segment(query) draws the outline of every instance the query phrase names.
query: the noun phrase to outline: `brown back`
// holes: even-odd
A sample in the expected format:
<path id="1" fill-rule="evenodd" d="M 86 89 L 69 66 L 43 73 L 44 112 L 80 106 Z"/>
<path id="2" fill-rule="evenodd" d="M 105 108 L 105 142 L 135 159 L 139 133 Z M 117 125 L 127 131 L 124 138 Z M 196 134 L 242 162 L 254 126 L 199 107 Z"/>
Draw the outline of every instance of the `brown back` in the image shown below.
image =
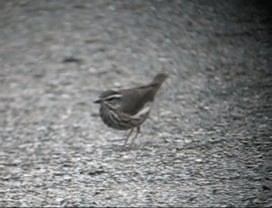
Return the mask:
<path id="1" fill-rule="evenodd" d="M 161 85 L 165 80 L 168 76 L 165 74 L 160 73 L 154 78 L 152 82 L 148 85 L 143 86 L 130 89 L 124 89 L 119 92 L 123 95 L 120 110 L 131 115 L 133 115 L 137 113 L 147 102 L 153 102 L 156 94 Z"/>

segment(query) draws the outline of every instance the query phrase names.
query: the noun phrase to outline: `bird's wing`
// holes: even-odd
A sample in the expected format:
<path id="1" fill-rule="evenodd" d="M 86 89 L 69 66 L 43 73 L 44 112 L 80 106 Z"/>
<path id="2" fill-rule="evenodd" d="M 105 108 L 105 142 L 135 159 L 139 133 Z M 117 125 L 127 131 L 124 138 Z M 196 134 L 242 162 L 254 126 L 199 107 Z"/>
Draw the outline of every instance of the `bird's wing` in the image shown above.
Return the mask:
<path id="1" fill-rule="evenodd" d="M 148 85 L 139 88 L 127 89 L 120 91 L 123 96 L 121 99 L 122 99 L 122 105 L 120 106 L 120 110 L 130 115 L 134 115 L 138 113 L 143 107 L 147 102 L 149 102 L 153 101 L 155 93 L 153 86 Z"/>

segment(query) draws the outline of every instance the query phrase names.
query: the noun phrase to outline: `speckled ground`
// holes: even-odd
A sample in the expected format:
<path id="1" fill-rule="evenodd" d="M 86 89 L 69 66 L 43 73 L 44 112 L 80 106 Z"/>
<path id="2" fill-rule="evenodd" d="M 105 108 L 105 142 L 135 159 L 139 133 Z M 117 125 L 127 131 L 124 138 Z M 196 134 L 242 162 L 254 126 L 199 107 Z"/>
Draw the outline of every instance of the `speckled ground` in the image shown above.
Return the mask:
<path id="1" fill-rule="evenodd" d="M 39 1 L 1 1 L 0 14 L 0 147 L 0 206 L 170 206 L 199 207 L 204 206 L 227 207 L 255 206 L 272 207 L 272 174 L 271 95 L 271 17 L 266 8 L 255 1 L 132 1 Z M 159 91 L 150 119 L 143 124 L 141 133 L 131 149 L 122 150 L 124 133 L 107 128 L 98 117 L 98 107 L 92 103 L 102 90 L 126 88 L 148 83 L 157 72 L 166 71 L 171 76 Z"/>

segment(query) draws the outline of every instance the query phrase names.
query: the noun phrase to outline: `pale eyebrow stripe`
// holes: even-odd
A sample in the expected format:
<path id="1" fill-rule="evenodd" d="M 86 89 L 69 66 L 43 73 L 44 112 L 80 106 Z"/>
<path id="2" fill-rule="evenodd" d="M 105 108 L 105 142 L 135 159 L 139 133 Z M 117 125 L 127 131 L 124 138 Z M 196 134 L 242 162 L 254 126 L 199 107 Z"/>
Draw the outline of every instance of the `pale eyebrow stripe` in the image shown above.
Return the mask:
<path id="1" fill-rule="evenodd" d="M 121 94 L 114 94 L 116 95 L 112 95 L 105 98 L 106 99 L 119 98 L 123 97 L 122 96 Z"/>

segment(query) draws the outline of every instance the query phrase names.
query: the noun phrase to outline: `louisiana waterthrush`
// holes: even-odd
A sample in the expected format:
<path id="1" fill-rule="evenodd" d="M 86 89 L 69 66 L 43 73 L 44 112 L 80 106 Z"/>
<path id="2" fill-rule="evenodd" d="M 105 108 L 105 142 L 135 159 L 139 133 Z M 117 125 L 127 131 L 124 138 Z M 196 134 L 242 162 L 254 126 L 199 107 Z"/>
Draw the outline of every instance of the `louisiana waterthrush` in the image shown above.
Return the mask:
<path id="1" fill-rule="evenodd" d="M 116 91 L 112 90 L 105 91 L 101 93 L 99 99 L 94 102 L 100 104 L 100 116 L 105 124 L 110 127 L 114 129 L 123 130 L 127 130 L 131 129 L 127 137 L 124 145 L 126 145 L 134 129 L 136 129 L 136 133 L 132 139 L 131 145 L 139 134 L 140 130 L 140 126 L 148 117 L 156 94 L 161 85 L 165 80 L 169 76 L 164 73 L 160 73 L 155 76 L 153 80 L 150 84 L 138 87 Z"/>

